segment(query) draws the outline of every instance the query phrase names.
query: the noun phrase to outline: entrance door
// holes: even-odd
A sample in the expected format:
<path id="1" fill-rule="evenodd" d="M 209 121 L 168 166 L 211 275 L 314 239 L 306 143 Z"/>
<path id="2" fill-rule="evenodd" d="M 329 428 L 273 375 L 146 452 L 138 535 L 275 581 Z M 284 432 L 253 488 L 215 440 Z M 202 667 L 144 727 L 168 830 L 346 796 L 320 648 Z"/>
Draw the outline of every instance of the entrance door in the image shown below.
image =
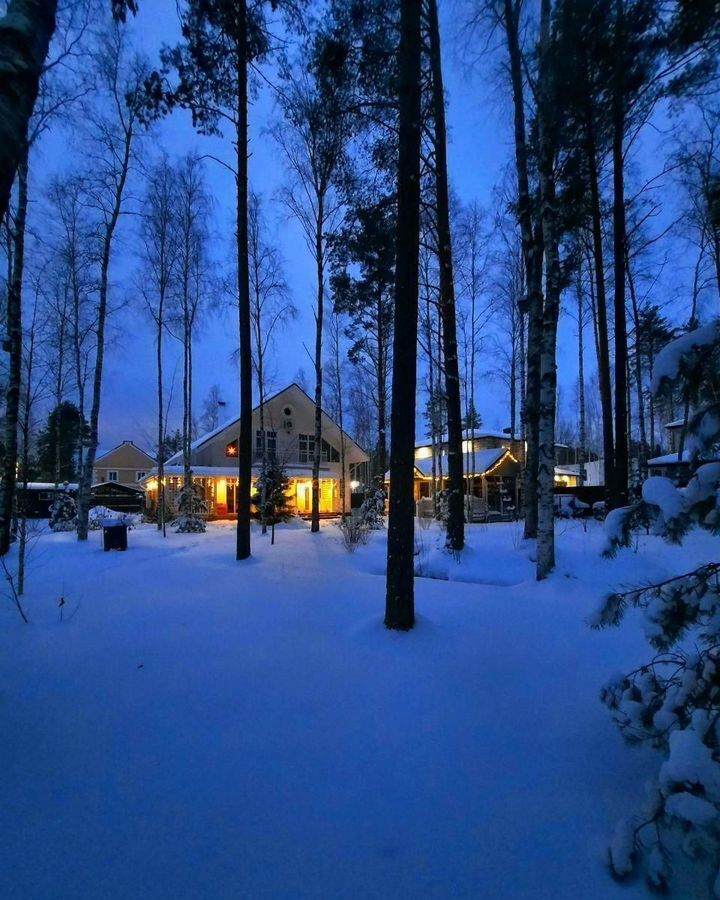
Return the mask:
<path id="1" fill-rule="evenodd" d="M 297 508 L 300 513 L 310 513 L 312 509 L 312 487 L 310 483 L 302 482 L 297 484 Z"/>

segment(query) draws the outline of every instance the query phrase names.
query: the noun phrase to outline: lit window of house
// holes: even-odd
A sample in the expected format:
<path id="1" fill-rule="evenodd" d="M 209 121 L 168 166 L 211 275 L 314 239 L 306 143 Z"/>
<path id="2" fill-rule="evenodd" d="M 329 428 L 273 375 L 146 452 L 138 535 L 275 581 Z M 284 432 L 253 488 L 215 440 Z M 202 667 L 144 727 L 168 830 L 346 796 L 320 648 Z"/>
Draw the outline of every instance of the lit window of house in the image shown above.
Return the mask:
<path id="1" fill-rule="evenodd" d="M 230 442 L 226 446 L 226 457 L 232 458 L 236 458 L 238 455 L 238 440 Z"/>

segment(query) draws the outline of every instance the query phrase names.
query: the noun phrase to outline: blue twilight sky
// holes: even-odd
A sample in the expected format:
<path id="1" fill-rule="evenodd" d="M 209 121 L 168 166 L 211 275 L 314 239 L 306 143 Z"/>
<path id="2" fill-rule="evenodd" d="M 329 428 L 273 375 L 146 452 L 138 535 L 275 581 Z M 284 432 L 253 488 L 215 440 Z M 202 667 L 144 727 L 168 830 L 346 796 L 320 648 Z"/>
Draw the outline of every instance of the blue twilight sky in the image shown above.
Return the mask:
<path id="1" fill-rule="evenodd" d="M 494 186 L 500 183 L 511 155 L 511 108 L 503 87 L 498 87 L 498 57 L 490 54 L 469 73 L 462 61 L 462 34 L 457 24 L 459 3 L 447 0 L 441 4 L 448 111 L 450 175 L 454 191 L 465 203 L 474 199 L 492 213 Z M 150 447 L 155 427 L 155 358 L 152 332 L 132 294 L 137 263 L 131 252 L 135 226 L 130 215 L 122 222 L 112 276 L 115 302 L 128 301 L 124 309 L 114 316 L 106 358 L 100 433 L 101 447 L 109 447 L 126 438 Z M 311 365 L 302 344 L 312 345 L 313 265 L 298 229 L 273 196 L 286 179 L 282 161 L 266 129 L 277 118 L 271 91 L 262 85 L 250 109 L 251 135 L 250 179 L 252 188 L 263 194 L 286 265 L 287 279 L 300 315 L 279 341 L 274 359 L 273 388 L 284 387 L 303 367 L 311 384 Z M 216 296 L 216 304 L 227 312 L 208 316 L 198 334 L 195 352 L 195 383 L 196 413 L 212 384 L 220 385 L 229 415 L 238 408 L 237 372 L 231 356 L 236 346 L 236 315 L 230 297 Z M 230 141 L 196 135 L 187 112 L 177 111 L 144 140 L 149 155 L 161 148 L 178 157 L 190 151 L 231 158 Z M 155 61 L 161 43 L 173 43 L 178 35 L 176 9 L 173 0 L 141 0 L 139 14 L 131 26 L 136 43 Z M 218 258 L 229 258 L 233 235 L 234 186 L 230 174 L 218 163 L 207 161 L 207 181 L 215 200 L 213 241 Z M 479 380 L 477 404 L 485 425 L 493 429 L 508 424 L 506 392 L 498 381 Z M 75 162 L 67 153 L 68 134 L 55 134 L 38 149 L 34 172 L 39 181 Z M 559 339 L 560 374 L 568 399 L 574 390 L 576 366 L 575 324 L 567 318 L 561 324 Z M 169 340 L 166 350 L 166 370 L 170 379 L 175 368 L 173 423 L 180 424 L 181 358 L 179 345 Z M 594 353 L 588 352 L 587 370 L 592 371 Z M 423 429 L 418 416 L 418 433 Z M 425 398 L 419 397 L 419 411 Z"/>

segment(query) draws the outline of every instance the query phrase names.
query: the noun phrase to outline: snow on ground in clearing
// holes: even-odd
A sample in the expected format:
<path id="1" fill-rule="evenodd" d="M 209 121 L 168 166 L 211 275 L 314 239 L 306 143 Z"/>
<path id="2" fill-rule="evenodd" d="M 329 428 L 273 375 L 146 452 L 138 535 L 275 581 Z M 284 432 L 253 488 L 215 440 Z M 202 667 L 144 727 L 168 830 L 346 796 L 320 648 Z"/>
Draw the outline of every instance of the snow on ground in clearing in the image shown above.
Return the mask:
<path id="1" fill-rule="evenodd" d="M 152 526 L 130 531 L 128 553 L 102 553 L 99 532 L 82 546 L 69 534 L 44 534 L 32 552 L 27 603 L 31 624 L 24 627 L 7 599 L 0 604 L 0 830 L 0 896 L 7 900 L 72 900 L 381 898 L 627 899 L 645 897 L 643 884 L 617 885 L 606 872 L 606 846 L 619 818 L 635 811 L 643 796 L 643 782 L 659 767 L 659 756 L 626 748 L 597 698 L 600 685 L 616 671 L 630 668 L 650 655 L 636 623 L 602 632 L 588 630 L 584 620 L 606 590 L 683 571 L 712 556 L 713 538 L 694 534 L 683 548 L 669 547 L 656 538 L 641 538 L 641 555 L 623 550 L 615 560 L 600 560 L 601 528 L 572 521 L 558 524 L 558 572 L 542 585 L 535 583 L 531 551 L 516 523 L 471 527 L 468 557 L 460 564 L 437 550 L 438 527 L 417 531 L 427 563 L 443 580 L 417 579 L 418 626 L 408 635 L 383 629 L 385 536 L 377 533 L 353 555 L 344 551 L 336 528 L 278 528 L 276 546 L 254 532 L 254 559 L 235 563 L 233 527 L 210 524 L 207 534 L 160 537 Z M 57 601 L 65 596 L 65 621 L 60 624 Z"/>

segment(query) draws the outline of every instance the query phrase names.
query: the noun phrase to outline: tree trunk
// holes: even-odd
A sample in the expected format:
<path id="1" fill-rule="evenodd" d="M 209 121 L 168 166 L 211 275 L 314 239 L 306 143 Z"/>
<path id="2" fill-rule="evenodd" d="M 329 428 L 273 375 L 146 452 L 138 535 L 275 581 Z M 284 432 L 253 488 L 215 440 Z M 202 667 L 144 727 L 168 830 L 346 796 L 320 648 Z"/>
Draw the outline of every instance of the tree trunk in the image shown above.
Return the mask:
<path id="1" fill-rule="evenodd" d="M 540 349 L 542 325 L 542 231 L 534 227 L 529 182 L 528 151 L 523 84 L 523 63 L 519 32 L 519 3 L 508 0 L 504 0 L 504 24 L 507 40 L 514 113 L 514 137 L 518 192 L 518 222 L 520 227 L 527 286 L 528 335 L 525 412 L 526 416 L 526 449 L 524 488 L 525 521 L 524 536 L 531 539 L 537 536 L 539 411 L 540 401 Z"/>
<path id="2" fill-rule="evenodd" d="M 400 0 L 399 88 L 399 140 L 396 263 L 391 420 L 391 445 L 385 626 L 391 629 L 410 630 L 414 624 L 414 465 L 420 218 L 421 71 L 421 5 L 415 0 Z"/>
<path id="3" fill-rule="evenodd" d="M 93 472 L 99 437 L 98 431 L 104 358 L 104 340 L 108 301 L 109 275 L 113 238 L 120 215 L 124 190 L 129 169 L 133 135 L 132 128 L 126 131 L 119 179 L 116 186 L 112 211 L 104 231 L 103 238 L 96 331 L 96 352 L 87 451 L 79 481 L 77 523 L 77 540 L 88 540 L 88 519 Z"/>
<path id="4" fill-rule="evenodd" d="M 615 455 L 613 429 L 613 409 L 606 293 L 600 191 L 594 121 L 589 98 L 586 98 L 586 139 L 585 143 L 590 193 L 593 268 L 595 279 L 595 312 L 597 335 L 597 360 L 602 419 L 605 497 L 609 509 L 614 504 L 615 488 L 614 467 Z"/>
<path id="5" fill-rule="evenodd" d="M 249 267 L 248 244 L 248 152 L 247 71 L 247 9 L 246 0 L 240 0 L 237 7 L 239 37 L 238 52 L 237 165 L 237 238 L 238 272 L 240 392 L 240 431 L 238 443 L 237 529 L 236 560 L 248 559 L 251 554 L 250 523 L 252 462 L 252 351 L 250 309 Z"/>
<path id="6" fill-rule="evenodd" d="M 317 286 L 316 332 L 314 364 L 316 381 L 315 386 L 314 449 L 313 455 L 311 533 L 319 533 L 319 520 L 320 490 L 319 480 L 322 444 L 322 380 L 323 376 L 322 357 L 322 337 L 324 314 L 324 252 L 322 226 L 324 219 L 323 192 L 318 197 L 318 209 L 315 238 L 315 251 Z"/>
<path id="7" fill-rule="evenodd" d="M 526 431 L 525 427 L 526 415 L 526 408 L 525 404 L 526 392 L 526 353 L 525 322 L 525 314 L 520 311 L 519 334 L 520 356 L 519 360 L 520 398 L 520 439 L 523 443 L 526 438 Z"/>
<path id="8" fill-rule="evenodd" d="M 613 212 L 614 313 L 615 319 L 615 449 L 613 506 L 625 506 L 628 501 L 628 462 L 627 403 L 627 333 L 625 299 L 625 268 L 626 234 L 623 142 L 625 125 L 623 85 L 624 47 L 624 0 L 615 0 L 616 18 L 615 28 L 616 34 L 615 65 L 612 106 Z"/>
<path id="9" fill-rule="evenodd" d="M 336 330 L 334 343 L 335 355 L 335 360 L 336 386 L 338 401 L 338 423 L 340 430 L 340 452 L 341 474 L 340 482 L 341 498 L 341 511 L 342 521 L 344 521 L 346 514 L 346 450 L 344 426 L 343 405 L 342 382 L 340 363 L 340 334 L 339 323 L 336 318 L 335 325 Z M 384 471 L 382 474 L 384 479 Z"/>
<path id="10" fill-rule="evenodd" d="M 579 475 L 578 479 L 580 486 L 584 485 L 586 476 L 585 468 L 587 439 L 586 434 L 585 372 L 584 363 L 584 308 L 581 280 L 581 275 L 579 271 L 577 283 L 578 317 L 578 409 L 579 431 L 579 450 L 578 467 Z"/>
<path id="11" fill-rule="evenodd" d="M 386 405 L 387 377 L 385 362 L 386 351 L 382 325 L 383 320 L 382 305 L 382 292 L 378 292 L 378 416 L 377 473 L 384 480 L 387 467 L 387 446 L 386 439 L 387 417 Z"/>
<path id="12" fill-rule="evenodd" d="M 626 252 L 625 265 L 631 299 L 635 332 L 635 345 L 634 374 L 638 412 L 639 440 L 638 467 L 641 474 L 645 473 L 648 456 L 648 446 L 645 419 L 645 405 L 643 393 L 643 374 L 642 357 L 639 344 L 640 332 L 641 328 L 639 307 L 628 253 Z"/>
<path id="13" fill-rule="evenodd" d="M 435 178 L 437 214 L 440 308 L 443 326 L 443 346 L 448 425 L 447 463 L 449 488 L 448 495 L 447 548 L 456 553 L 464 548 L 464 530 L 462 424 L 461 398 L 456 323 L 456 312 L 449 207 L 449 195 L 447 169 L 445 112 L 439 28 L 436 0 L 428 0 L 428 10 L 434 122 Z"/>
<path id="14" fill-rule="evenodd" d="M 555 157 L 553 77 L 550 58 L 550 0 L 541 0 L 539 93 L 538 108 L 538 134 L 543 240 L 545 252 L 546 282 L 542 329 L 541 375 L 539 419 L 537 573 L 539 581 L 550 574 L 555 564 L 554 526 L 554 503 L 555 429 L 557 386 L 556 340 L 560 303 L 560 266 L 558 248 L 558 233 L 554 169 Z"/>
<path id="15" fill-rule="evenodd" d="M 6 392 L 5 427 L 5 442 L 3 468 L 2 508 L 0 512 L 0 556 L 5 555 L 10 548 L 14 499 L 16 483 L 18 452 L 18 429 L 21 382 L 22 352 L 22 295 L 24 264 L 25 233 L 27 218 L 27 189 L 28 165 L 27 146 L 17 168 L 18 198 L 13 239 L 12 279 L 8 289 L 6 321 L 9 344 L 8 378 Z"/>
<path id="16" fill-rule="evenodd" d="M 162 351 L 164 304 L 164 293 L 161 292 L 159 302 L 157 324 L 157 382 L 158 404 L 158 516 L 157 527 L 166 538 L 165 503 L 165 483 L 164 466 L 165 444 L 165 428 L 163 402 L 163 374 Z"/>
<path id="17" fill-rule="evenodd" d="M 6 13 L 0 20 L 0 222 L 8 211 L 12 186 L 18 169 L 23 160 L 27 163 L 27 143 L 28 126 L 38 94 L 41 75 L 51 39 L 54 32 L 57 0 L 9 0 Z"/>

